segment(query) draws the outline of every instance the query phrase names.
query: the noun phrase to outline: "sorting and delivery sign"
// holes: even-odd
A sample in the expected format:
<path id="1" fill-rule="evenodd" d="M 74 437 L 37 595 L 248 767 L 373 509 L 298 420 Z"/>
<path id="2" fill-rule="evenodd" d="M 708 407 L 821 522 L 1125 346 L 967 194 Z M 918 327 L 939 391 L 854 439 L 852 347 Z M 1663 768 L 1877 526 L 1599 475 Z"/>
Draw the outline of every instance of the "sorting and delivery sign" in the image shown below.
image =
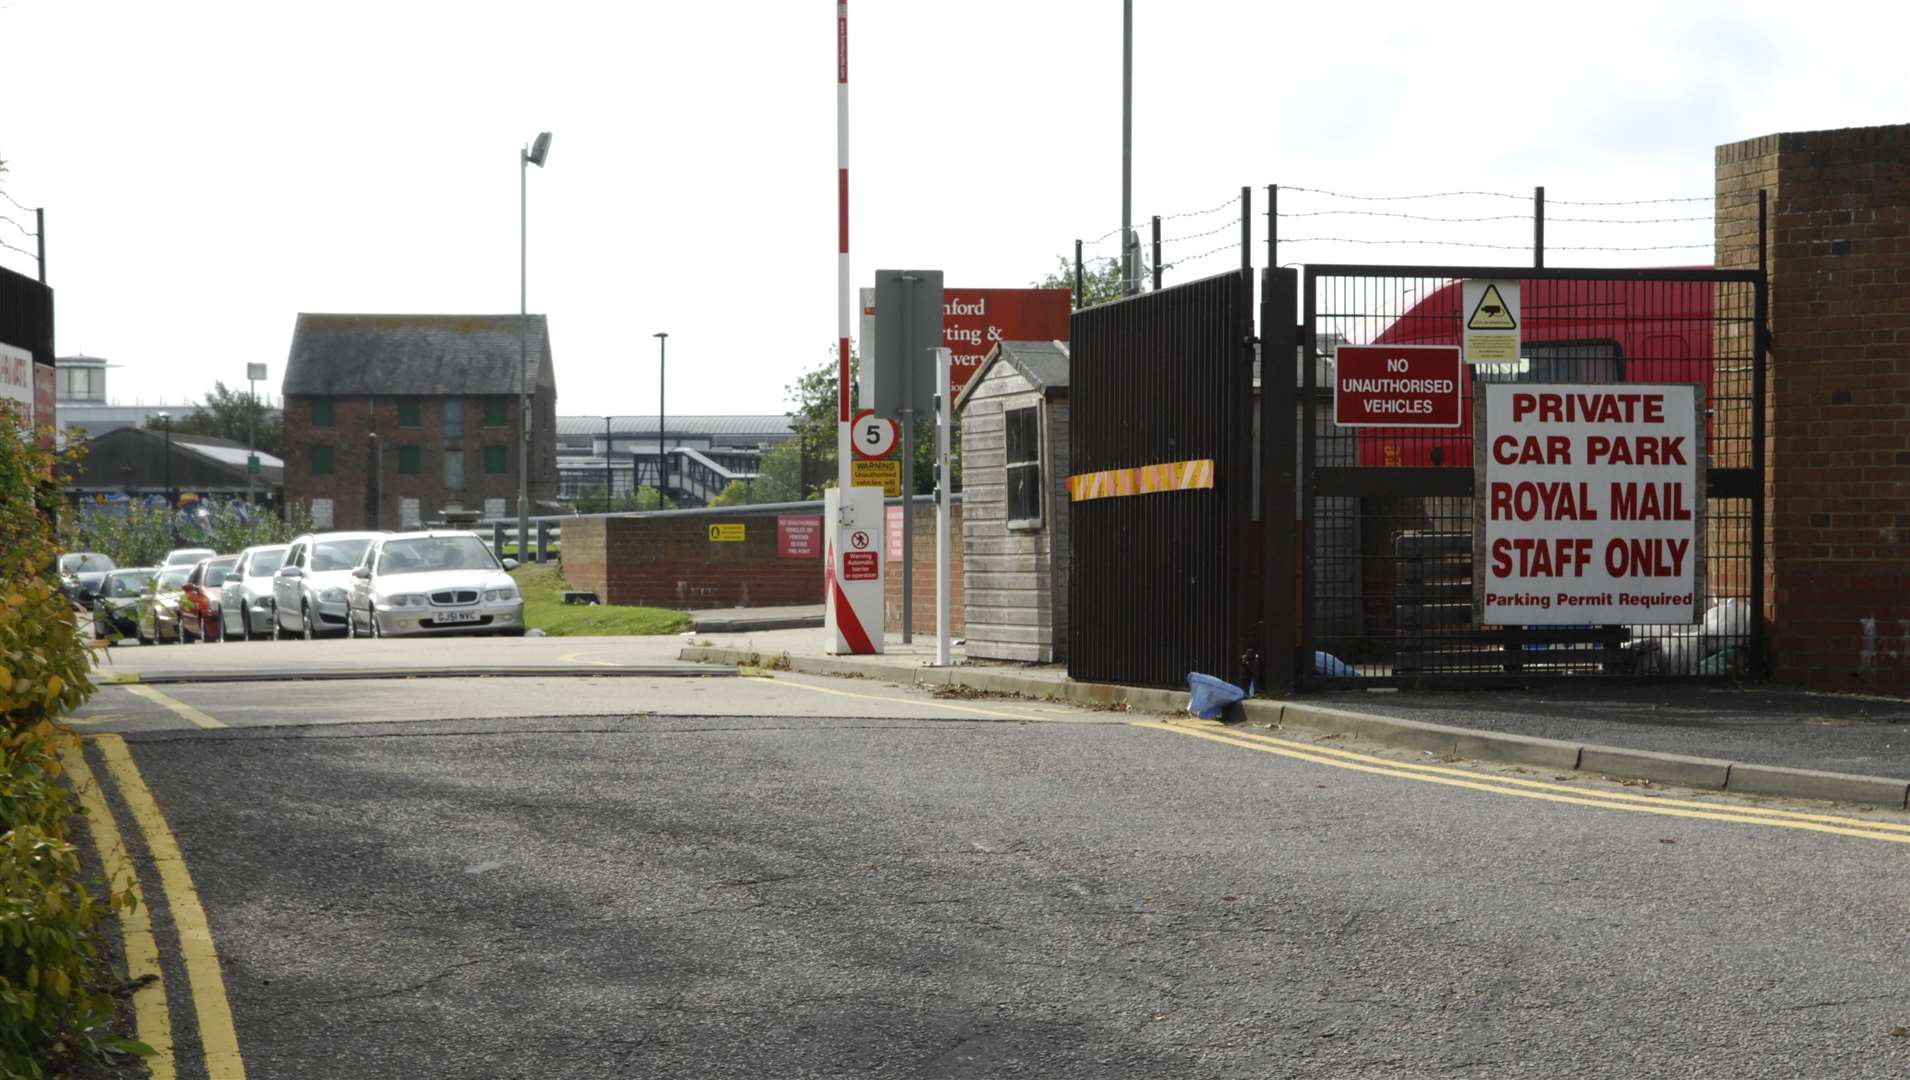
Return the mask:
<path id="1" fill-rule="evenodd" d="M 1334 423 L 1344 427 L 1378 426 L 1443 428 L 1458 427 L 1461 419 L 1461 351 L 1455 346 L 1400 345 L 1366 346 L 1341 345 L 1337 350 L 1334 371 Z"/>
<path id="2" fill-rule="evenodd" d="M 1494 384 L 1475 400 L 1475 499 L 1474 596 L 1476 620 L 1483 625 L 1588 625 L 1690 624 L 1699 620 L 1704 598 L 1705 431 L 1695 386 Z"/>
<path id="3" fill-rule="evenodd" d="M 1515 279 L 1469 279 L 1462 281 L 1462 332 L 1465 360 L 1471 363 L 1513 362 L 1519 358 L 1521 334 L 1520 283 Z"/>

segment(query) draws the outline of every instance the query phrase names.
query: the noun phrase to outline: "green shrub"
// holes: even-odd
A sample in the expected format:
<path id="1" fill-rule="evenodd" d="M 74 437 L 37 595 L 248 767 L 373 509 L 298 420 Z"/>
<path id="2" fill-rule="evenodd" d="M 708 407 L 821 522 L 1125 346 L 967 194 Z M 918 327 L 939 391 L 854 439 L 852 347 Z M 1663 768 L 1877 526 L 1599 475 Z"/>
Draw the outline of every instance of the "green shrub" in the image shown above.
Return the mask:
<path id="1" fill-rule="evenodd" d="M 263 510 L 243 516 L 231 505 L 199 509 L 189 506 L 177 514 L 169 514 L 163 507 L 150 510 L 139 504 L 106 507 L 85 503 L 62 511 L 58 539 L 62 551 L 90 551 L 105 554 L 122 567 L 158 565 L 168 550 L 184 546 L 207 546 L 222 554 L 235 553 L 251 546 L 282 543 L 312 529 L 309 512 L 301 509 L 282 519 L 275 511 Z"/>

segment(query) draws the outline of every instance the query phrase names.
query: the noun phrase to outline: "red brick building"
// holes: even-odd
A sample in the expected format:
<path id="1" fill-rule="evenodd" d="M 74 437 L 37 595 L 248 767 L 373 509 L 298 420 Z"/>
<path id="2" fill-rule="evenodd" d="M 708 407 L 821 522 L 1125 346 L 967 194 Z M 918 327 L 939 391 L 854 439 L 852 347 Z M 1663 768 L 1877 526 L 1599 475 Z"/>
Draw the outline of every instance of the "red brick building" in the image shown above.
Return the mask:
<path id="1" fill-rule="evenodd" d="M 1777 680 L 1824 688 L 1910 694 L 1910 125 L 1776 134 L 1716 148 L 1717 265 L 1735 269 L 1757 266 L 1756 192 L 1767 192 L 1771 362 L 1765 405 L 1767 420 L 1766 608 L 1773 675 Z"/>
<path id="2" fill-rule="evenodd" d="M 414 528 L 453 508 L 501 518 L 517 513 L 520 439 L 520 318 L 514 315 L 299 314 L 283 381 L 285 488 L 288 505 L 310 509 L 319 525 L 341 528 Z M 555 384 L 546 317 L 534 314 L 525 322 L 533 380 L 530 491 L 533 514 L 556 510 Z"/>

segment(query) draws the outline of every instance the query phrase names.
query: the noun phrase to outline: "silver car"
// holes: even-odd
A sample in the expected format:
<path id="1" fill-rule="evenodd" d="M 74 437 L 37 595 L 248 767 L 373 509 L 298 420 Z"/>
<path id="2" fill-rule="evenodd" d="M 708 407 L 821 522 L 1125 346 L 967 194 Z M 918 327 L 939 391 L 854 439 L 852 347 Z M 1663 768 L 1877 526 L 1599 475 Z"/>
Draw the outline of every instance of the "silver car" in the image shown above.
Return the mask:
<path id="1" fill-rule="evenodd" d="M 348 616 L 351 636 L 367 633 L 374 637 L 443 634 L 499 634 L 521 637 L 525 632 L 523 597 L 506 571 L 516 565 L 514 559 L 500 563 L 479 537 L 469 532 L 431 531 L 386 535 L 373 543 L 353 575 Z"/>
<path id="2" fill-rule="evenodd" d="M 191 567 L 204 560 L 217 557 L 217 553 L 209 548 L 177 548 L 168 552 L 162 562 L 162 568 L 181 566 Z"/>
<path id="3" fill-rule="evenodd" d="M 373 541 L 386 535 L 381 532 L 329 532 L 299 536 L 289 546 L 283 566 L 275 573 L 273 583 L 275 636 L 282 638 L 297 636 L 305 639 L 342 634 L 347 631 L 347 596 L 353 581 L 352 572 L 361 562 Z"/>
<path id="4" fill-rule="evenodd" d="M 274 574 L 283 565 L 289 545 L 281 544 L 247 548 L 240 554 L 238 563 L 224 581 L 222 599 L 223 641 L 245 641 L 272 636 Z"/>

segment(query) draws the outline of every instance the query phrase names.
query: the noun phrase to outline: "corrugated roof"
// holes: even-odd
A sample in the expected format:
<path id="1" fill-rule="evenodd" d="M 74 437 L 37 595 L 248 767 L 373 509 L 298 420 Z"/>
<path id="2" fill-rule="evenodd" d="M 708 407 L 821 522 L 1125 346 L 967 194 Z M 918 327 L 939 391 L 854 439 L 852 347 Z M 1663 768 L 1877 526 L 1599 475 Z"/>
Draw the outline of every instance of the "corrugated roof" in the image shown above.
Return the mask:
<path id="1" fill-rule="evenodd" d="M 520 317 L 516 315 L 298 314 L 281 391 L 286 394 L 321 395 L 381 395 L 514 394 L 518 389 L 520 353 Z M 538 368 L 537 386 L 555 390 L 546 316 L 529 315 L 527 329 L 531 353 Z"/>
<path id="2" fill-rule="evenodd" d="M 665 419 L 666 434 L 675 437 L 714 436 L 748 436 L 784 438 L 794 435 L 788 416 L 783 414 L 758 414 L 754 415 L 668 415 Z M 615 415 L 610 418 L 613 435 L 617 437 L 646 436 L 655 437 L 659 417 L 651 415 Z M 603 435 L 605 422 L 604 416 L 572 416 L 557 416 L 557 435 Z"/>

